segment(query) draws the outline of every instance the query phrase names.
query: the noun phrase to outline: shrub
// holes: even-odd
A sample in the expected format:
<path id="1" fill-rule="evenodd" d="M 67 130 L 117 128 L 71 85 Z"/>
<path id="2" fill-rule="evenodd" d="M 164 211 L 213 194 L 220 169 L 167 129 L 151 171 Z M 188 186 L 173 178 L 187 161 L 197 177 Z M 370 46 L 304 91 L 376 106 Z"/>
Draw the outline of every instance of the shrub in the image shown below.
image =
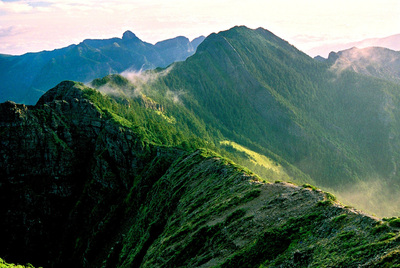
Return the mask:
<path id="1" fill-rule="evenodd" d="M 392 219 L 389 221 L 389 225 L 392 227 L 400 228 L 400 218 L 394 218 L 396 219 Z"/>
<path id="2" fill-rule="evenodd" d="M 318 189 L 314 186 L 307 183 L 308 184 L 303 184 L 302 187 L 305 188 L 309 188 L 315 191 Z"/>

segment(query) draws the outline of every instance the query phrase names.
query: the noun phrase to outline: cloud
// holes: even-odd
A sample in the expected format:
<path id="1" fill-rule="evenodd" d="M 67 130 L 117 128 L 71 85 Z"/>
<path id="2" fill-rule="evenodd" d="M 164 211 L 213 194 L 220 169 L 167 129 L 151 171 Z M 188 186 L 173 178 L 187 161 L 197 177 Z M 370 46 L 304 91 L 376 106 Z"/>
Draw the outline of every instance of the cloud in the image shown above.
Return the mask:
<path id="1" fill-rule="evenodd" d="M 16 36 L 17 35 L 25 33 L 29 31 L 29 29 L 28 27 L 16 26 L 10 26 L 6 27 L 0 26 L 0 39 L 4 37 Z"/>
<path id="2" fill-rule="evenodd" d="M 1 27 L 0 25 L 0 38 L 5 36 L 9 36 L 13 35 L 14 30 L 14 26 L 5 27 Z"/>
<path id="3" fill-rule="evenodd" d="M 31 13 L 44 12 L 55 11 L 53 12 L 62 11 L 74 11 L 79 12 L 84 11 L 109 10 L 111 4 L 102 2 L 96 1 L 91 0 L 82 2 L 83 1 L 67 0 L 57 0 L 37 1 L 17 0 L 15 1 L 0 1 L 0 14 L 6 15 L 8 14 Z"/>
<path id="4" fill-rule="evenodd" d="M 19 13 L 25 13 L 29 12 L 33 10 L 33 7 L 26 2 L 6 2 L 0 1 L 0 14 Z"/>
<path id="5" fill-rule="evenodd" d="M 389 217 L 394 215 L 398 215 L 398 211 L 400 210 L 400 198 L 395 190 L 396 186 L 386 182 L 381 178 L 368 179 L 364 178 L 367 181 L 361 181 L 357 183 L 353 183 L 352 185 L 346 185 L 346 189 L 335 193 L 341 201 L 348 205 L 354 206 L 368 213 L 374 213 L 380 217 Z"/>
<path id="6" fill-rule="evenodd" d="M 155 82 L 158 78 L 166 76 L 174 67 L 174 63 L 167 68 L 161 71 L 157 72 L 151 70 L 147 71 L 141 71 L 143 70 L 135 71 L 129 70 L 129 69 L 122 72 L 121 75 L 128 79 L 131 83 L 136 84 L 144 84 L 151 83 Z"/>
<path id="7" fill-rule="evenodd" d="M 176 103 L 182 104 L 182 102 L 180 96 L 185 95 L 187 92 L 183 90 L 177 91 L 175 91 L 167 90 L 166 94 L 166 98 L 172 101 L 176 104 L 178 104 Z"/>

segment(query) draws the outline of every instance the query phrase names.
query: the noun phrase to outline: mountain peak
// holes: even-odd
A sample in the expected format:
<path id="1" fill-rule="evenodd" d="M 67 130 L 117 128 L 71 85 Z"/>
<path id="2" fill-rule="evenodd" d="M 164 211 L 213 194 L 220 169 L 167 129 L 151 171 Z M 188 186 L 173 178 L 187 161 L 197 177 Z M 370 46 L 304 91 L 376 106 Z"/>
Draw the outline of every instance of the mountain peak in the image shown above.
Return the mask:
<path id="1" fill-rule="evenodd" d="M 122 38 L 124 40 L 128 40 L 139 39 L 134 33 L 128 30 L 124 32 Z"/>
<path id="2" fill-rule="evenodd" d="M 48 91 L 38 100 L 37 104 L 40 105 L 51 102 L 55 100 L 60 100 L 81 99 L 83 95 L 83 94 L 82 90 L 86 88 L 83 83 L 72 81 L 62 81 L 57 85 L 53 88 Z"/>

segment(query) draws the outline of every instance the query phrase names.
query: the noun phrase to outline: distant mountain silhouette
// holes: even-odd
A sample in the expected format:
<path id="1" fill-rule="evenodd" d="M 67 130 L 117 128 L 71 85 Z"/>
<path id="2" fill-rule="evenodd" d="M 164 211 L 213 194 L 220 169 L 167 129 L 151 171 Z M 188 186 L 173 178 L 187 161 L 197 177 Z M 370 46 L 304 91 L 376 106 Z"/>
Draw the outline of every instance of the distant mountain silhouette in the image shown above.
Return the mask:
<path id="1" fill-rule="evenodd" d="M 144 70 L 159 67 L 165 67 L 176 61 L 181 61 L 194 54 L 198 45 L 204 40 L 204 36 L 194 39 L 192 43 L 185 37 L 178 37 L 159 42 L 154 45 L 141 41 L 132 31 L 126 31 L 122 38 L 100 39 L 87 39 L 77 45 L 71 45 L 67 47 L 50 51 L 46 51 L 35 53 L 28 53 L 20 56 L 0 55 L 0 78 L 2 82 L 0 88 L 0 102 L 10 100 L 27 104 L 34 104 L 44 92 L 53 87 L 63 80 L 73 80 L 83 82 L 87 82 L 99 77 L 128 70 Z"/>
<path id="2" fill-rule="evenodd" d="M 312 56 L 316 56 L 319 55 L 325 57 L 332 51 L 337 52 L 343 50 L 349 49 L 353 47 L 361 48 L 372 47 L 372 46 L 377 47 L 384 47 L 392 50 L 399 51 L 400 49 L 400 34 L 396 34 L 398 35 L 394 35 L 382 38 L 371 38 L 356 42 L 346 43 L 329 44 L 313 48 L 306 51 L 306 53 Z"/>

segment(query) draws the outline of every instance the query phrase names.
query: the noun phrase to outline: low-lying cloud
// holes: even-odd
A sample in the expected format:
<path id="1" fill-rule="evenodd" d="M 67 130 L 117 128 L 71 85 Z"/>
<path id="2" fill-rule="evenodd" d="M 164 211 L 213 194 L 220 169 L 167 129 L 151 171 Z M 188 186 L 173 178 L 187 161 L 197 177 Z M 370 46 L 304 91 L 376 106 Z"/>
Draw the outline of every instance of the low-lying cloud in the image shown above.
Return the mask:
<path id="1" fill-rule="evenodd" d="M 166 76 L 173 68 L 173 64 L 169 67 L 161 71 L 157 72 L 153 70 L 141 71 L 129 70 L 123 71 L 120 75 L 127 79 L 131 83 L 124 87 L 118 86 L 113 85 L 112 83 L 108 83 L 97 88 L 97 90 L 106 95 L 117 97 L 130 98 L 135 98 L 140 97 L 143 95 L 147 95 L 149 96 L 156 95 L 160 92 L 153 92 L 157 89 L 152 88 L 152 84 L 156 83 L 159 79 Z M 164 96 L 167 100 L 171 101 L 176 104 L 182 104 L 181 97 L 187 92 L 183 89 L 177 90 L 173 90 L 167 89 L 164 91 Z"/>
<path id="2" fill-rule="evenodd" d="M 394 185 L 393 185 L 380 178 L 377 178 L 366 181 L 362 181 L 352 184 L 351 186 L 347 185 L 345 190 L 338 191 L 336 194 L 341 201 L 345 203 L 345 205 L 350 205 L 369 213 L 375 214 L 380 217 L 385 217 L 398 216 L 400 212 L 400 196 L 394 192 Z"/>

